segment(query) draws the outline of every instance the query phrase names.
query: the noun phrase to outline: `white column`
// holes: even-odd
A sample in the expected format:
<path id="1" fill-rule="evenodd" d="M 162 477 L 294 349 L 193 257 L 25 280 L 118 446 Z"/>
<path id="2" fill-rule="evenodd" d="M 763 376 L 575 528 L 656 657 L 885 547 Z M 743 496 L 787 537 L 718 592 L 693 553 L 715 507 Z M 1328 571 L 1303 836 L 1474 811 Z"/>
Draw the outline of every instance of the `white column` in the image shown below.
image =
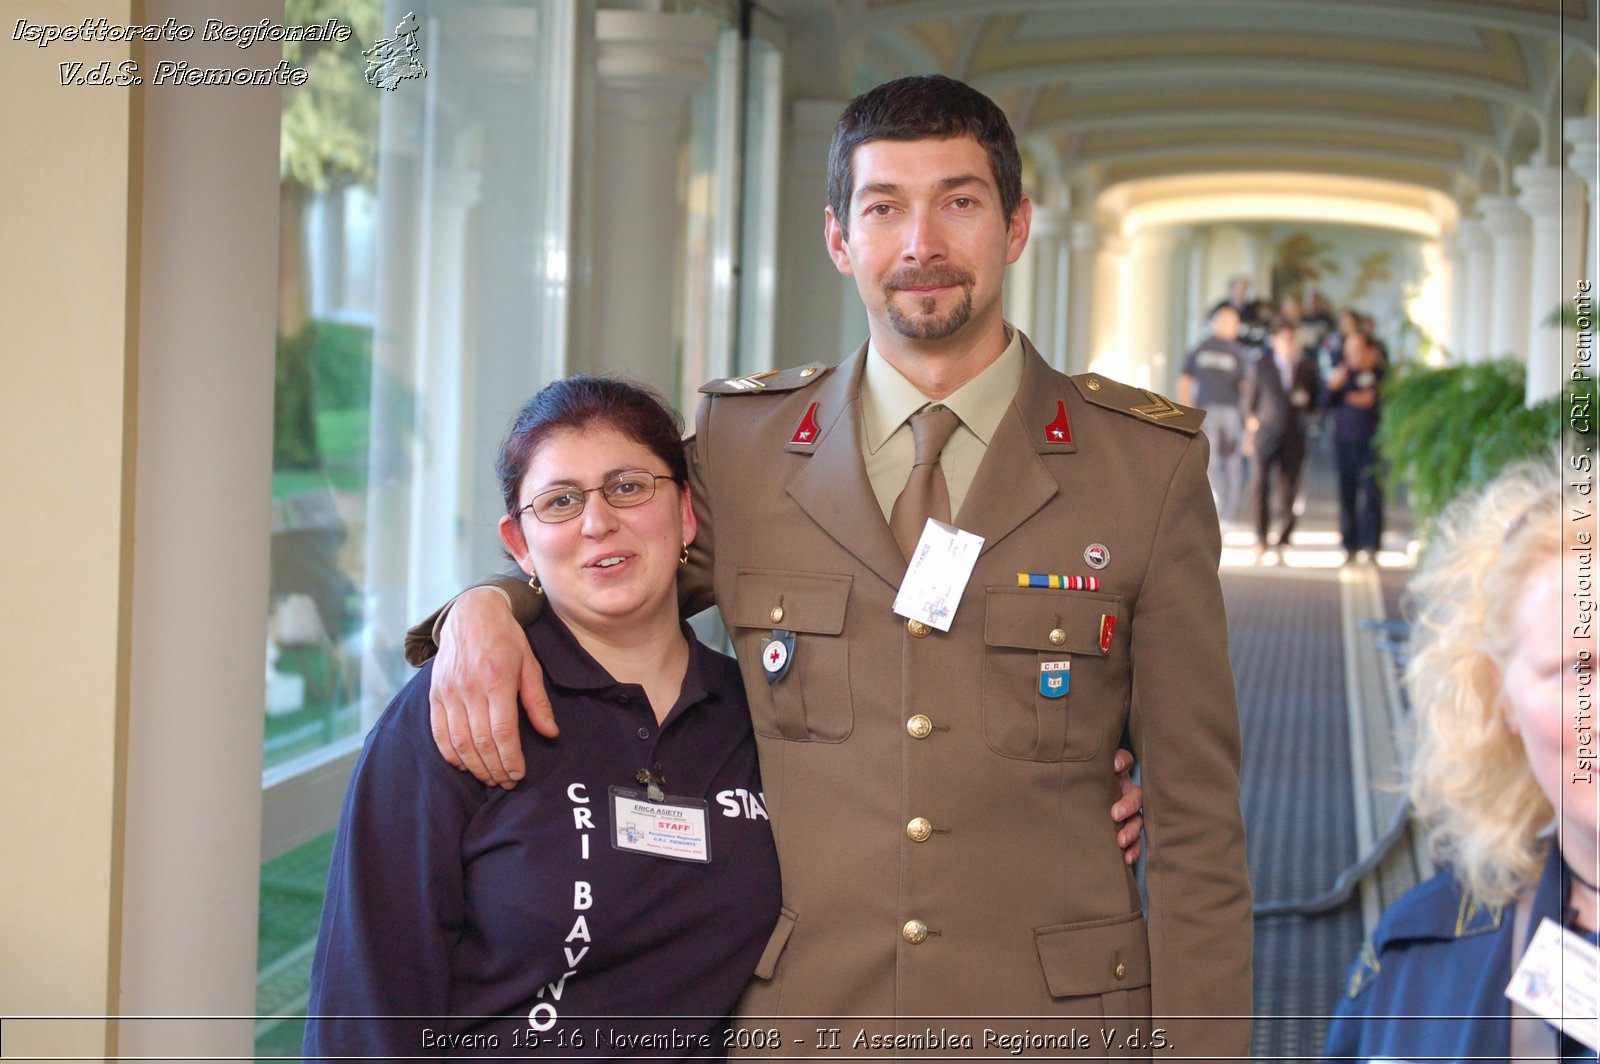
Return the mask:
<path id="1" fill-rule="evenodd" d="M 1511 358 L 1527 362 L 1527 341 L 1530 316 L 1528 284 L 1531 248 L 1531 228 L 1527 216 L 1510 196 L 1497 195 L 1480 197 L 1479 207 L 1493 245 L 1493 260 L 1489 339 L 1487 353 L 1490 358 Z"/>
<path id="2" fill-rule="evenodd" d="M 1576 276 L 1581 246 L 1584 185 L 1563 166 L 1518 166 L 1513 175 L 1521 193 L 1517 201 L 1530 218 L 1532 241 L 1528 287 L 1529 329 L 1527 341 L 1527 401 L 1530 405 L 1561 391 L 1564 331 L 1548 322 L 1570 299 L 1569 281 Z"/>
<path id="3" fill-rule="evenodd" d="M 1563 126 L 1564 138 L 1572 147 L 1567 164 L 1585 185 L 1585 217 L 1583 229 L 1585 249 L 1585 277 L 1592 282 L 1600 279 L 1600 218 L 1597 214 L 1597 195 L 1600 184 L 1600 131 L 1594 117 L 1582 116 L 1565 119 Z"/>
<path id="4" fill-rule="evenodd" d="M 1169 315 L 1173 235 L 1172 230 L 1163 228 L 1141 232 L 1134 237 L 1130 282 L 1124 293 L 1124 303 L 1129 315 L 1132 344 L 1123 352 L 1131 371 L 1126 382 L 1161 391 L 1172 391 L 1169 369 L 1177 363 L 1169 349 Z"/>
<path id="5" fill-rule="evenodd" d="M 1467 333 L 1466 323 L 1468 307 L 1467 282 L 1468 255 L 1458 228 L 1456 232 L 1442 238 L 1439 242 L 1448 273 L 1447 297 L 1449 301 L 1443 334 L 1435 337 L 1435 341 L 1448 352 L 1452 363 L 1463 361 L 1463 346 Z"/>
<path id="6" fill-rule="evenodd" d="M 590 322 L 591 366 L 600 371 L 620 371 L 672 395 L 677 375 L 672 350 L 677 233 L 682 213 L 677 199 L 676 163 L 688 119 L 691 96 L 710 78 L 706 57 L 717 41 L 718 25 L 699 16 L 605 9 L 596 13 L 597 58 L 592 291 Z"/>
<path id="7" fill-rule="evenodd" d="M 1247 262 L 1244 272 L 1251 277 L 1252 294 L 1256 298 L 1270 301 L 1272 297 L 1272 276 L 1276 250 L 1272 242 L 1269 229 L 1265 225 L 1247 226 L 1243 231 L 1245 235 Z"/>
<path id="8" fill-rule="evenodd" d="M 1133 298 L 1135 285 L 1130 275 L 1133 257 L 1130 252 L 1131 242 L 1119 232 L 1111 229 L 1103 235 L 1095 262 L 1094 307 L 1088 369 L 1124 381 L 1132 376 L 1132 362 L 1129 353 L 1132 346 L 1131 323 L 1137 311 Z"/>
<path id="9" fill-rule="evenodd" d="M 1166 355 L 1170 379 L 1161 386 L 1167 388 L 1175 387 L 1175 368 L 1180 365 L 1188 344 L 1190 273 L 1195 258 L 1193 251 L 1198 242 L 1195 230 L 1189 227 L 1177 227 L 1168 231 L 1168 244 L 1165 262 L 1167 282 L 1163 291 L 1151 295 L 1164 301 L 1166 306 L 1166 325 L 1163 337 L 1162 349 Z"/>
<path id="10" fill-rule="evenodd" d="M 827 162 L 831 135 L 846 101 L 827 99 L 799 99 L 790 106 L 778 224 L 777 281 L 775 352 L 777 366 L 796 366 L 812 361 L 834 362 L 866 339 L 865 316 L 851 280 L 840 276 L 827 256 L 823 237 L 824 209 L 827 203 Z"/>
<path id="11" fill-rule="evenodd" d="M 1462 333 L 1457 353 L 1462 362 L 1483 362 L 1488 356 L 1489 347 L 1493 273 L 1493 245 L 1484 222 L 1476 217 L 1463 217 L 1457 224 L 1456 238 L 1465 256 L 1464 309 L 1462 321 Z"/>
<path id="12" fill-rule="evenodd" d="M 474 512 L 472 485 L 487 474 L 484 452 L 468 444 L 471 434 L 463 430 L 463 422 L 475 415 L 463 369 L 470 361 L 464 353 L 467 222 L 481 190 L 479 174 L 466 169 L 439 167 L 431 176 L 431 197 L 422 206 L 422 242 L 427 252 L 420 260 L 413 335 L 420 341 L 414 353 L 419 425 L 425 425 L 430 446 L 420 449 L 421 460 L 412 467 L 408 522 L 411 546 L 404 559 L 409 618 L 425 616 L 430 604 L 454 595 L 452 576 L 494 571 L 496 560 L 473 559 L 478 529 L 460 518 Z M 369 530 L 375 540 L 387 534 L 374 524 Z M 381 712 L 382 705 L 363 708 Z"/>
<path id="13" fill-rule="evenodd" d="M 1068 266 L 1068 313 L 1066 321 L 1067 349 L 1067 372 L 1083 373 L 1089 366 L 1092 355 L 1093 324 L 1097 306 L 1095 298 L 1095 278 L 1100 238 L 1098 227 L 1091 221 L 1075 221 L 1070 224 L 1069 237 L 1070 254 Z"/>
<path id="14" fill-rule="evenodd" d="M 1182 348 L 1186 352 L 1198 342 L 1204 331 L 1203 323 L 1207 320 L 1209 294 L 1206 289 L 1206 264 L 1210 235 L 1209 229 L 1204 235 L 1198 235 L 1189 242 L 1183 327 Z"/>
<path id="15" fill-rule="evenodd" d="M 1067 298 L 1067 273 L 1063 259 L 1065 218 L 1062 211 L 1035 204 L 1029 241 L 1034 259 L 1033 285 L 1030 320 L 1022 326 L 1044 358 L 1054 367 L 1065 367 L 1065 339 L 1061 327 L 1064 323 L 1063 309 Z"/>
<path id="16" fill-rule="evenodd" d="M 131 165 L 142 177 L 129 244 L 137 253 L 137 347 L 130 340 L 128 369 L 138 379 L 136 432 L 128 429 L 123 527 L 133 574 L 125 618 L 128 696 L 121 878 L 119 997 L 112 995 L 113 1013 L 166 1018 L 124 1022 L 110 1052 L 119 1059 L 234 1059 L 252 1049 L 254 1005 L 260 851 L 263 684 L 268 577 L 272 359 L 277 283 L 274 255 L 259 253 L 277 241 L 277 90 L 147 93 L 142 100 L 143 142 Z M 237 65 L 239 52 L 226 43 L 147 43 L 146 60 Z M 194 25 L 204 5 L 151 0 L 143 17 Z M 5 963 L 17 982 L 49 974 L 49 960 L 11 955 Z M 229 10 L 245 21 L 282 18 L 282 6 L 258 1 Z M 10 862 L 60 874 L 47 853 L 7 850 Z M 108 520 L 105 567 L 114 582 L 118 525 Z M 276 63 L 279 45 L 268 42 L 251 51 L 251 65 Z M 50 804 L 68 807 L 85 780 L 73 778 Z M 72 723 L 41 703 L 35 713 L 58 727 Z M 63 928 L 56 948 L 72 951 L 78 928 Z M 113 467 L 106 509 L 117 514 Z M 64 670 L 78 667 L 76 652 L 62 652 Z M 7 805 L 11 818 L 27 818 L 30 807 Z M 56 910 L 32 910 L 35 920 L 55 921 Z M 6 1048 L 19 1057 L 34 1055 L 8 1038 Z M 92 912 L 80 912 L 83 928 L 92 928 Z M 30 623 L 50 623 L 49 612 L 39 612 Z"/>

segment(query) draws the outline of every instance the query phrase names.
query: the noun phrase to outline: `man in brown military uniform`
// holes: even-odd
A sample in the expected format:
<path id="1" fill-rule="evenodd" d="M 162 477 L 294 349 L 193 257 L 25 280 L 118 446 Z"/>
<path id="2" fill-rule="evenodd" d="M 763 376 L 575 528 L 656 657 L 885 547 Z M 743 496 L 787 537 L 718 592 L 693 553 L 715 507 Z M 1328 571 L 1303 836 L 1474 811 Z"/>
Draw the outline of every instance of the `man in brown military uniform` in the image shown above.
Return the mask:
<path id="1" fill-rule="evenodd" d="M 825 238 L 837 268 L 855 278 L 870 317 L 870 342 L 842 364 L 707 385 L 689 452 L 701 532 L 684 578 L 695 605 L 720 604 L 743 668 L 784 879 L 784 914 L 741 1009 L 746 1029 L 788 1016 L 779 1053 L 1141 1055 L 1242 1059 L 1248 1052 L 1252 925 L 1238 782 L 1240 737 L 1217 568 L 1220 543 L 1198 413 L 1094 374 L 1070 378 L 1053 371 L 1001 315 L 1001 275 L 1023 250 L 1031 217 L 1011 129 L 991 101 L 961 83 L 935 76 L 887 83 L 850 103 L 834 136 Z M 459 604 L 444 629 L 479 642 L 436 670 L 436 735 L 472 760 L 469 715 L 483 736 L 489 689 L 516 685 L 518 632 L 492 595 Z M 969 577 L 936 601 L 894 607 L 926 514 L 982 539 Z M 1104 809 L 1116 796 L 1110 758 L 1126 729 L 1144 766 L 1148 917 Z M 479 636 L 497 626 L 504 643 L 486 651 Z M 485 658 L 495 662 L 488 681 L 473 672 Z"/>

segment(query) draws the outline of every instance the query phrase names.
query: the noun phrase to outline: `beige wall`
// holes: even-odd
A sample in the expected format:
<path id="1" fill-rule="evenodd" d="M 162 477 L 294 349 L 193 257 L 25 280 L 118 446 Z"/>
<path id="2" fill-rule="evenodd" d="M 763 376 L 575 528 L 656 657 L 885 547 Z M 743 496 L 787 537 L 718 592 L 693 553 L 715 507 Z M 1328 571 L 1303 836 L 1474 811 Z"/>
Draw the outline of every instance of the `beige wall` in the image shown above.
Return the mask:
<path id="1" fill-rule="evenodd" d="M 253 1010 L 276 271 L 278 89 L 60 85 L 59 63 L 137 60 L 146 72 L 164 54 L 204 64 L 271 66 L 277 47 L 55 43 L 44 49 L 10 39 L 17 20 L 66 24 L 103 16 L 112 26 L 176 20 L 197 27 L 216 10 L 197 0 L 22 2 L 5 5 L 0 32 L 0 234 L 0 500 L 0 581 L 7 609 L 8 690 L 0 708 L 0 1015 L 98 1017 L 118 1014 L 249 1015 Z M 249 1054 L 253 1025 L 7 1019 L 5 1057 Z M 231 21 L 282 20 L 282 0 L 250 0 L 227 9 Z"/>
<path id="2" fill-rule="evenodd" d="M 118 88 L 60 87 L 57 64 L 69 56 L 9 40 L 14 18 L 57 23 L 85 5 L 30 2 L 7 6 L 0 76 L 0 143 L 6 144 L 7 164 L 0 168 L 0 229 L 0 381 L 0 452 L 6 456 L 0 484 L 6 515 L 0 522 L 0 578 L 12 622 L 7 625 L 9 687 L 1 714 L 7 741 L 0 745 L 0 892 L 0 1013 L 101 1015 L 116 1012 L 121 761 L 127 702 L 127 643 L 123 618 L 130 582 L 135 278 L 130 267 L 130 201 L 138 192 L 128 161 L 138 152 L 131 96 Z M 7 1023 L 5 1053 L 99 1054 L 107 1045 L 105 1024 L 35 1025 Z M 69 57 L 89 63 L 129 58 L 128 45 L 84 44 Z M 132 3 L 98 3 L 93 13 L 127 23 Z"/>

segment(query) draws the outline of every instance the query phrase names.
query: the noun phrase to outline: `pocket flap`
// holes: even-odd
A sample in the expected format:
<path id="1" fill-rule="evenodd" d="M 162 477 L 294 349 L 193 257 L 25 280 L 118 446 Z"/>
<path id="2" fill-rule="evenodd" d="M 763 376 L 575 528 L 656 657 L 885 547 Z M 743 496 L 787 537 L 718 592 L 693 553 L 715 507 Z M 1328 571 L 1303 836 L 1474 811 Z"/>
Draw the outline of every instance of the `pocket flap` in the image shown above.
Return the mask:
<path id="1" fill-rule="evenodd" d="M 780 914 L 765 948 L 755 968 L 754 976 L 763 979 L 772 979 L 778 959 L 784 949 L 797 922 L 797 914 L 786 908 L 780 908 Z"/>
<path id="2" fill-rule="evenodd" d="M 1037 949 L 1049 992 L 1056 997 L 1086 996 L 1145 986 L 1150 983 L 1150 968 L 1146 926 L 1141 912 L 1125 916 L 1038 928 L 1034 932 Z"/>
<path id="3" fill-rule="evenodd" d="M 1025 588 L 991 588 L 987 591 L 985 638 L 988 645 L 1052 652 L 1100 656 L 1109 653 L 1109 647 L 1102 649 L 1102 618 L 1113 618 L 1112 638 L 1126 638 L 1126 632 L 1121 631 L 1121 597 L 1109 593 Z M 1065 635 L 1060 642 L 1052 641 L 1051 634 L 1058 629 Z"/>
<path id="4" fill-rule="evenodd" d="M 778 629 L 826 635 L 838 635 L 842 632 L 852 578 L 848 576 L 768 570 L 741 569 L 736 572 L 732 609 L 724 608 L 724 617 L 731 626 L 756 629 Z M 782 610 L 781 619 L 774 620 L 774 610 Z"/>

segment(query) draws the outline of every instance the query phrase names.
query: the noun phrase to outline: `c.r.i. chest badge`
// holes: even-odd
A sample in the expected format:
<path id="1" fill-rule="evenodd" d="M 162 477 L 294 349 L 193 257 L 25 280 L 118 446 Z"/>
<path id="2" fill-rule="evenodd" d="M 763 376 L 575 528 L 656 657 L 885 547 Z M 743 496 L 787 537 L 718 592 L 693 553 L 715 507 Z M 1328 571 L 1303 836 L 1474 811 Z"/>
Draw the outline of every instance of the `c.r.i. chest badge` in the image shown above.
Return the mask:
<path id="1" fill-rule="evenodd" d="M 1060 698 L 1065 696 L 1070 688 L 1070 670 L 1071 664 L 1070 660 L 1040 662 L 1040 679 L 1039 694 L 1047 698 Z"/>
<path id="2" fill-rule="evenodd" d="M 761 647 L 760 660 L 769 685 L 776 683 L 785 676 L 792 662 L 795 643 L 794 633 L 787 630 L 773 629 L 769 638 L 764 640 Z"/>

